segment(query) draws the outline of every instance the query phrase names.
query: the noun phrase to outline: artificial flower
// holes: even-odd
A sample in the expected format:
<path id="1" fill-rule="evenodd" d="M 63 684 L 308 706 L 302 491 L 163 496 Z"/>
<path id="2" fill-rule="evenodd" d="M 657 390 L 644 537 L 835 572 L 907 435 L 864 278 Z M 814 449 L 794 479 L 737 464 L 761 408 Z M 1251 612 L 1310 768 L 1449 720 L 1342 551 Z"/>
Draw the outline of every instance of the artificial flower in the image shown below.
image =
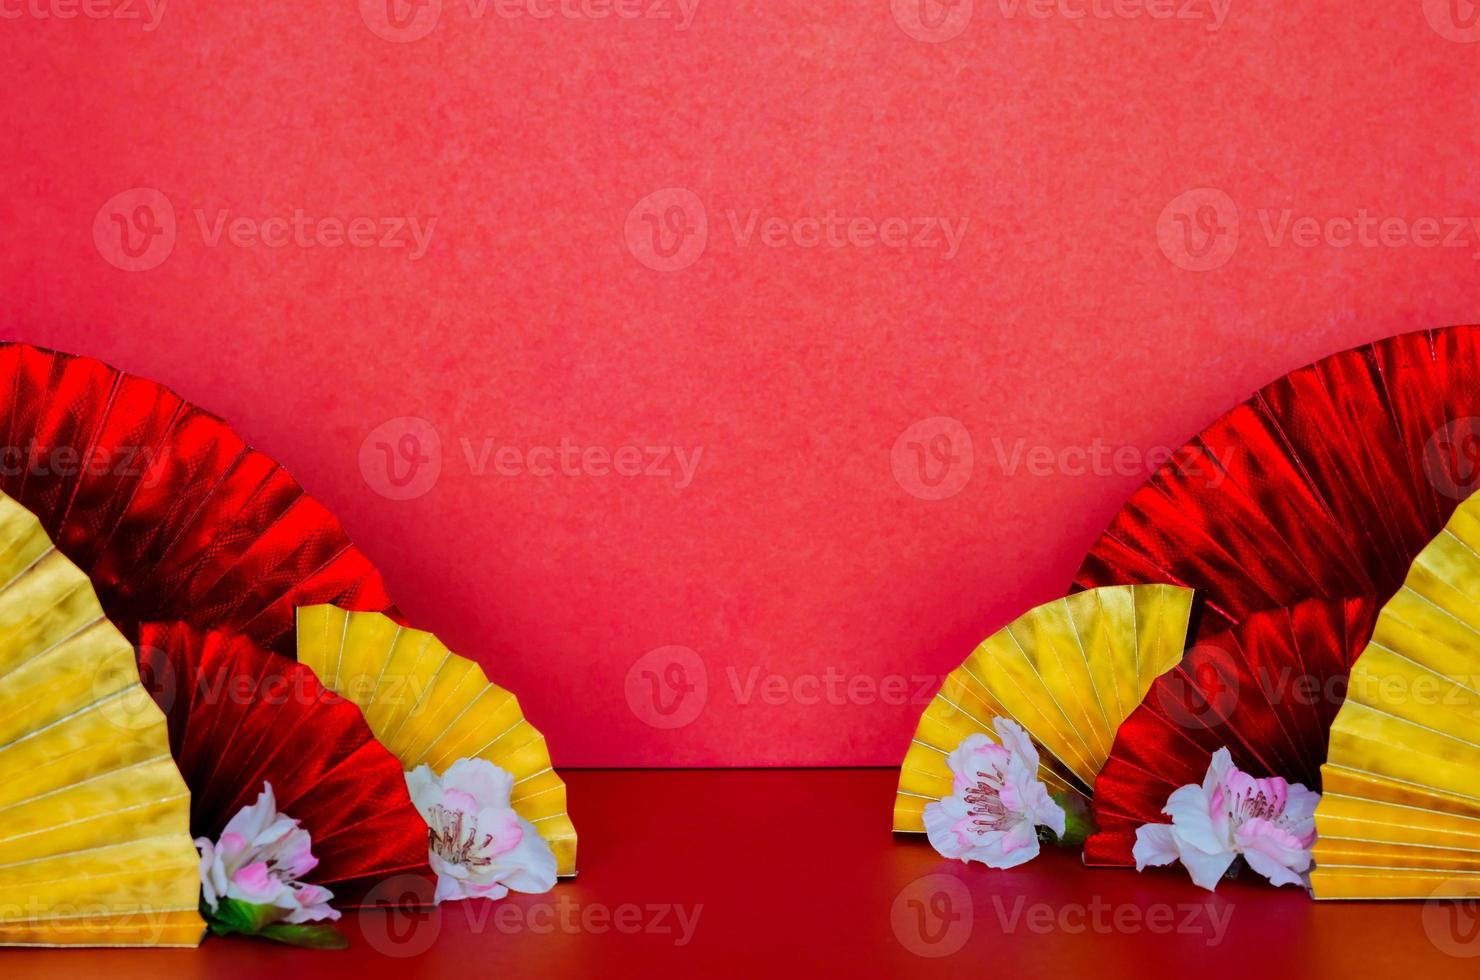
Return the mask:
<path id="1" fill-rule="evenodd" d="M 979 732 L 967 737 L 946 759 L 953 776 L 953 794 L 925 806 L 923 817 L 928 838 L 937 851 L 948 858 L 979 862 L 999 870 L 1017 866 L 1037 856 L 1040 850 L 1038 827 L 1046 827 L 1062 838 L 1066 829 L 1066 811 L 1052 799 L 1045 785 L 1037 778 L 1039 755 L 1026 732 L 1011 720 L 999 717 L 993 723 L 1000 745 Z"/>
<path id="2" fill-rule="evenodd" d="M 531 893 L 547 892 L 556 882 L 556 860 L 551 849 L 532 824 L 518 815 L 510 805 L 513 775 L 484 759 L 458 759 L 440 777 L 424 764 L 406 775 L 412 801 L 429 826 L 429 861 L 438 878 L 434 902 L 479 897 L 499 899 L 512 890 Z"/>
<path id="3" fill-rule="evenodd" d="M 312 853 L 310 834 L 293 819 L 279 812 L 271 784 L 266 782 L 256 802 L 233 815 L 216 843 L 205 837 L 194 840 L 201 853 L 202 911 L 213 931 L 219 934 L 240 933 L 258 935 L 300 945 L 342 946 L 342 937 L 331 927 L 308 927 L 308 923 L 339 919 L 340 913 L 327 904 L 333 896 L 328 889 L 299 880 L 319 863 Z"/>
<path id="4" fill-rule="evenodd" d="M 1196 884 L 1211 891 L 1240 855 L 1252 869 L 1277 885 L 1306 883 L 1305 874 L 1312 864 L 1311 849 L 1315 839 L 1314 811 L 1321 797 L 1301 784 L 1290 784 L 1280 777 L 1255 778 L 1237 769 L 1225 747 L 1214 754 L 1202 785 L 1190 784 L 1173 791 L 1163 812 L 1172 817 L 1172 824 L 1148 824 L 1138 828 L 1133 853 L 1139 871 L 1149 865 L 1165 865 L 1180 859 Z"/>

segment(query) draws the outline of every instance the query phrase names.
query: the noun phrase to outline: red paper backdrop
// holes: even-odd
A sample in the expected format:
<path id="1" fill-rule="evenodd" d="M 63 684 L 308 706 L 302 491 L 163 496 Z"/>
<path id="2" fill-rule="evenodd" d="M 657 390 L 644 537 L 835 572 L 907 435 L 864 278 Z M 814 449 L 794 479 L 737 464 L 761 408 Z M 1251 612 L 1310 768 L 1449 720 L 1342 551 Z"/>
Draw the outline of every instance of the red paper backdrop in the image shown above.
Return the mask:
<path id="1" fill-rule="evenodd" d="M 410 616 L 518 691 L 561 765 L 894 764 L 936 677 L 1026 606 L 1062 593 L 1084 549 L 1154 459 L 1269 378 L 1334 350 L 1414 327 L 1480 320 L 1476 77 L 1480 30 L 1467 0 L 1309 4 L 1107 0 L 704 2 L 669 0 L 379 0 L 297 3 L 5 0 L 1 5 L 0 323 L 6 335 L 101 357 L 169 384 L 229 419 L 339 513 Z M 623 447 L 682 447 L 693 475 L 624 475 L 640 465 Z M 426 458 L 403 486 L 389 479 L 384 452 Z"/>

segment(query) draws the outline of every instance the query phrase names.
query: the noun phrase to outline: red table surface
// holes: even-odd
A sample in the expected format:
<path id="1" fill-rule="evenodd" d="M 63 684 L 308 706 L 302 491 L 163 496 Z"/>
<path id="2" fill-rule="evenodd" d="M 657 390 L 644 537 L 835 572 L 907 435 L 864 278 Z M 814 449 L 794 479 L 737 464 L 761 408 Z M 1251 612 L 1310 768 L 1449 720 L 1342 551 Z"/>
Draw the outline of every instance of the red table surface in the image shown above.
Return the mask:
<path id="1" fill-rule="evenodd" d="M 581 843 L 582 873 L 545 896 L 513 896 L 501 903 L 457 903 L 427 913 L 363 912 L 344 919 L 353 947 L 339 953 L 300 951 L 249 940 L 210 939 L 200 950 L 16 950 L 4 956 L 7 977 L 287 977 L 321 971 L 357 976 L 807 976 L 1137 977 L 1422 976 L 1474 975 L 1480 960 L 1480 919 L 1472 906 L 1393 903 L 1315 903 L 1294 888 L 1274 889 L 1248 873 L 1209 894 L 1176 873 L 1084 869 L 1070 852 L 1049 852 L 1024 868 L 1002 872 L 945 861 L 921 839 L 892 836 L 888 829 L 895 773 L 885 770 L 601 771 L 569 773 Z"/>

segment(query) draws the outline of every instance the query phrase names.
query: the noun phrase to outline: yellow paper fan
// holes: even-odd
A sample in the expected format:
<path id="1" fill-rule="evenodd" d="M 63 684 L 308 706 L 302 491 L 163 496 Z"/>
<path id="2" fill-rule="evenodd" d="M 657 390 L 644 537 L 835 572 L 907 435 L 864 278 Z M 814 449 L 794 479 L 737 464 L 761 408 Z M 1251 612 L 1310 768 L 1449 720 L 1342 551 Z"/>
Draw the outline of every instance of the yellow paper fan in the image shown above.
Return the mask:
<path id="1" fill-rule="evenodd" d="M 1317 808 L 1312 887 L 1316 898 L 1415 898 L 1480 896 L 1480 498 L 1477 494 L 1459 506 L 1442 532 L 1416 558 L 1401 589 L 1380 612 L 1371 641 L 1353 665 L 1346 698 L 1331 728 L 1328 759 L 1322 770 L 1323 797 Z"/>
<path id="2" fill-rule="evenodd" d="M 189 833 L 190 793 L 172 760 L 164 716 L 140 682 L 133 647 L 105 616 L 87 576 L 54 549 L 37 519 L 13 499 L 0 493 L 0 944 L 99 946 L 200 944 L 206 926 L 199 915 L 199 857 Z"/>
<path id="3" fill-rule="evenodd" d="M 1176 665 L 1182 657 L 1193 591 L 1163 584 L 1094 588 L 1032 609 L 982 643 L 960 667 L 950 673 L 921 718 L 901 770 L 894 811 L 895 831 L 923 833 L 923 806 L 952 793 L 952 777 L 945 758 L 969 735 L 980 732 L 997 742 L 992 723 L 997 716 L 1009 718 L 1021 725 L 1042 748 L 1040 776 L 1052 792 L 1075 791 L 1087 797 L 1108 755 L 1118 726 L 1142 700 L 1153 680 Z"/>
<path id="4" fill-rule="evenodd" d="M 577 835 L 567 812 L 566 786 L 553 769 L 544 737 L 525 718 L 515 695 L 489 682 L 479 664 L 452 653 L 430 633 L 404 628 L 380 613 L 345 611 L 328 604 L 297 609 L 298 659 L 313 670 L 323 684 L 360 707 L 372 732 L 408 770 L 425 763 L 439 774 L 459 758 L 484 758 L 514 775 L 512 806 L 550 842 L 561 875 L 574 875 Z"/>

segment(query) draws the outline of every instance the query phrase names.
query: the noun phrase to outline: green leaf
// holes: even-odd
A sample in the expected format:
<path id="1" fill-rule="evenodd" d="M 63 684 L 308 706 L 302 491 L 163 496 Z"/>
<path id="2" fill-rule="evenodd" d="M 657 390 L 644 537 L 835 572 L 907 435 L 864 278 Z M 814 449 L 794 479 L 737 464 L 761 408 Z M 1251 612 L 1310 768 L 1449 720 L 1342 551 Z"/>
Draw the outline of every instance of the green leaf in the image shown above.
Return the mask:
<path id="1" fill-rule="evenodd" d="M 298 947 L 314 949 L 346 949 L 349 945 L 347 938 L 334 926 L 322 923 L 306 923 L 302 924 L 275 924 L 267 927 L 259 934 L 264 938 Z"/>
<path id="2" fill-rule="evenodd" d="M 214 910 L 202 903 L 202 913 L 215 933 L 220 935 L 237 934 L 258 934 L 265 928 L 285 916 L 287 911 L 270 904 L 256 904 L 229 898 L 222 898 Z"/>
<path id="3" fill-rule="evenodd" d="M 258 936 L 272 941 L 305 948 L 320 949 L 343 949 L 348 947 L 348 940 L 336 927 L 323 923 L 288 924 L 280 921 L 288 911 L 270 904 L 255 904 L 229 898 L 222 899 L 214 910 L 202 901 L 201 912 L 213 934 L 221 936 L 237 935 Z"/>
<path id="4" fill-rule="evenodd" d="M 1083 796 L 1070 790 L 1052 795 L 1053 800 L 1063 809 L 1066 819 L 1065 833 L 1056 839 L 1056 843 L 1064 847 L 1079 847 L 1097 830 L 1092 811 Z"/>

